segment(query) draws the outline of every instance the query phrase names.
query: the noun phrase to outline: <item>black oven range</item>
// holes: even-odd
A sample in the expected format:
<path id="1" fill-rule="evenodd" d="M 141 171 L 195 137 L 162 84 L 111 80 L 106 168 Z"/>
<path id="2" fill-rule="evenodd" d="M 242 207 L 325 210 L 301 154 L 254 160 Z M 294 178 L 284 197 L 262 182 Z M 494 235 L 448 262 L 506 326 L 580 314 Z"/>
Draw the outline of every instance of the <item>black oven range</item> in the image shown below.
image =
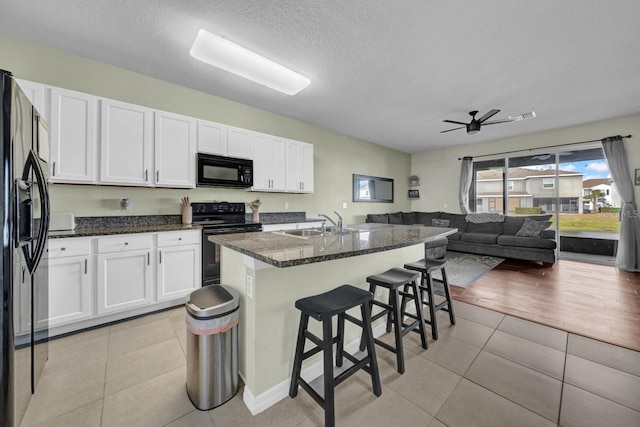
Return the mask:
<path id="1" fill-rule="evenodd" d="M 220 284 L 220 249 L 219 245 L 209 241 L 208 237 L 212 235 L 252 232 L 257 232 L 262 231 L 262 223 L 245 222 L 245 203 L 214 202 L 198 202 L 191 203 L 193 215 L 193 223 L 202 226 L 202 286 Z"/>

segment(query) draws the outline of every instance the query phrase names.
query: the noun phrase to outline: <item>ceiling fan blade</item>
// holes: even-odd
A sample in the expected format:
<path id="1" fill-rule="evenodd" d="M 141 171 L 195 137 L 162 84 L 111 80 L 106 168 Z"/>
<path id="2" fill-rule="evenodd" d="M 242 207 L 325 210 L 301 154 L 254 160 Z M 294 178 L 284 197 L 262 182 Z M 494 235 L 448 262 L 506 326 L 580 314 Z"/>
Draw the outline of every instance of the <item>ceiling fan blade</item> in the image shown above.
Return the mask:
<path id="1" fill-rule="evenodd" d="M 483 126 L 488 125 L 495 124 L 506 123 L 516 121 L 512 119 L 500 119 L 502 120 L 498 120 L 486 122 L 482 123 Z"/>
<path id="2" fill-rule="evenodd" d="M 450 132 L 452 131 L 461 129 L 466 128 L 466 123 L 465 126 L 455 128 L 439 132 L 441 133 L 445 133 Z"/>
<path id="3" fill-rule="evenodd" d="M 444 120 L 443 122 L 456 124 L 465 125 L 466 127 L 467 123 L 456 121 L 449 120 Z"/>
<path id="4" fill-rule="evenodd" d="M 481 123 L 482 123 L 490 118 L 499 112 L 501 111 L 497 109 L 493 109 L 491 110 L 480 118 L 480 119 L 477 120 Z"/>

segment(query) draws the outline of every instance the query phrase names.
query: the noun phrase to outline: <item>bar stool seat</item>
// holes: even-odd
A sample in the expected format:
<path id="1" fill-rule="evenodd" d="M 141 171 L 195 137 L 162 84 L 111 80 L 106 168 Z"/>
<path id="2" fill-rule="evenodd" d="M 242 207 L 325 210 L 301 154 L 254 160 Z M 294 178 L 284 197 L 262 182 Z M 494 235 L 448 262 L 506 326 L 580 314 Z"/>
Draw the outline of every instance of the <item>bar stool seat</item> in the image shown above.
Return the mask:
<path id="1" fill-rule="evenodd" d="M 366 280 L 370 285 L 369 292 L 375 296 L 377 285 L 389 290 L 388 303 L 384 303 L 375 299 L 371 300 L 372 312 L 375 305 L 384 309 L 372 316 L 372 322 L 384 316 L 387 316 L 387 332 L 391 332 L 391 326 L 394 325 L 395 346 L 374 338 L 375 343 L 396 354 L 397 364 L 397 371 L 403 375 L 405 371 L 403 341 L 405 335 L 414 330 L 420 334 L 423 348 L 428 349 L 428 343 L 424 326 L 425 321 L 423 317 L 423 313 L 417 281 L 421 274 L 418 273 L 399 268 L 393 268 L 380 274 L 368 276 Z M 416 314 L 407 312 L 406 307 L 408 301 L 413 301 L 416 309 Z M 409 324 L 404 323 L 405 315 L 415 320 Z M 404 288 L 400 292 L 400 287 Z"/>
<path id="2" fill-rule="evenodd" d="M 455 325 L 455 316 L 452 304 L 448 282 L 445 269 L 447 264 L 447 260 L 442 260 L 425 258 L 419 261 L 405 264 L 404 268 L 414 271 L 420 271 L 422 278 L 420 288 L 422 302 L 429 307 L 429 320 L 424 319 L 426 323 L 431 325 L 433 339 L 437 341 L 438 337 L 436 311 L 443 310 L 449 313 L 450 324 Z M 431 273 L 441 269 L 444 301 L 436 305 L 434 297 L 435 293 L 434 284 L 434 280 Z"/>
<path id="3" fill-rule="evenodd" d="M 349 285 L 343 285 L 325 293 L 300 299 L 295 302 L 295 307 L 301 311 L 300 323 L 299 327 L 289 394 L 292 398 L 296 397 L 300 385 L 325 411 L 325 427 L 333 427 L 335 423 L 335 399 L 334 390 L 336 386 L 361 369 L 370 374 L 374 394 L 379 397 L 382 393 L 371 325 L 370 302 L 373 298 L 371 292 Z M 323 352 L 323 395 L 318 392 L 300 375 L 303 361 L 319 352 Z M 368 354 L 360 360 L 344 350 L 344 337 L 345 319 L 361 327 L 364 345 Z M 336 359 L 336 367 L 342 367 L 344 357 L 354 365 L 343 370 L 334 378 L 333 359 L 333 344 L 337 344 Z M 309 317 L 322 322 L 322 339 L 308 330 Z M 345 312 L 350 309 L 360 306 L 362 319 L 358 319 Z M 332 320 L 333 316 L 338 316 L 337 333 L 334 338 L 332 330 Z M 307 339 L 314 343 L 314 347 L 305 352 L 305 343 Z"/>

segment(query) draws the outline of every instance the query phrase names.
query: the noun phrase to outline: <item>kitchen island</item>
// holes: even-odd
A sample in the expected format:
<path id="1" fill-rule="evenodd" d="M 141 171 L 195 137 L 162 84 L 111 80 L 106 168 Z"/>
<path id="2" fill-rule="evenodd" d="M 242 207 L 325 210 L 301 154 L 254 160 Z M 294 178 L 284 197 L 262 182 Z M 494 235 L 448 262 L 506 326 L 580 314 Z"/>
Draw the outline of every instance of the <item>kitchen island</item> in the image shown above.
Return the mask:
<path id="1" fill-rule="evenodd" d="M 378 224 L 349 225 L 347 232 L 327 234 L 309 231 L 310 236 L 291 235 L 285 232 L 269 232 L 234 234 L 211 236 L 210 240 L 222 246 L 221 283 L 237 288 L 241 296 L 241 316 L 239 326 L 239 369 L 245 383 L 243 399 L 250 411 L 255 414 L 267 408 L 287 395 L 293 361 L 299 316 L 294 304 L 297 299 L 325 292 L 345 283 L 368 289 L 365 277 L 424 258 L 424 243 L 455 233 L 456 229 L 433 227 Z M 322 373 L 320 354 L 303 365 L 303 377 L 310 379 Z M 360 337 L 360 329 L 352 325 L 347 325 L 344 342 L 356 347 Z M 374 325 L 374 333 L 380 334 L 384 329 L 383 318 Z M 311 321 L 310 330 L 320 334 L 320 324 Z"/>

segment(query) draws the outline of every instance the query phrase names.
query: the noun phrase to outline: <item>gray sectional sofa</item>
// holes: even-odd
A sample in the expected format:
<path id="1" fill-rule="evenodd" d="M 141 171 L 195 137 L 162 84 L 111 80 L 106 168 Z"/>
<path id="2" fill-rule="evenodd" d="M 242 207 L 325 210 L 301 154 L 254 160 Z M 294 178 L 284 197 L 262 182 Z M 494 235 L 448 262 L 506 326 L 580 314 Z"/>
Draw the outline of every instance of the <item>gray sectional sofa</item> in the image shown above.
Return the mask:
<path id="1" fill-rule="evenodd" d="M 458 229 L 457 233 L 449 236 L 446 248 L 453 251 L 540 262 L 546 265 L 553 264 L 556 260 L 556 236 L 555 229 L 547 228 L 540 232 L 539 237 L 521 237 L 530 233 L 524 230 L 525 221 L 540 229 L 548 227 L 549 223 L 535 223 L 531 221 L 548 221 L 552 215 L 520 216 L 502 216 L 494 214 L 494 218 L 480 218 L 480 214 L 465 215 L 442 212 L 399 212 L 384 214 L 371 214 L 367 215 L 366 221 L 372 223 L 402 224 L 406 225 L 445 226 Z"/>

